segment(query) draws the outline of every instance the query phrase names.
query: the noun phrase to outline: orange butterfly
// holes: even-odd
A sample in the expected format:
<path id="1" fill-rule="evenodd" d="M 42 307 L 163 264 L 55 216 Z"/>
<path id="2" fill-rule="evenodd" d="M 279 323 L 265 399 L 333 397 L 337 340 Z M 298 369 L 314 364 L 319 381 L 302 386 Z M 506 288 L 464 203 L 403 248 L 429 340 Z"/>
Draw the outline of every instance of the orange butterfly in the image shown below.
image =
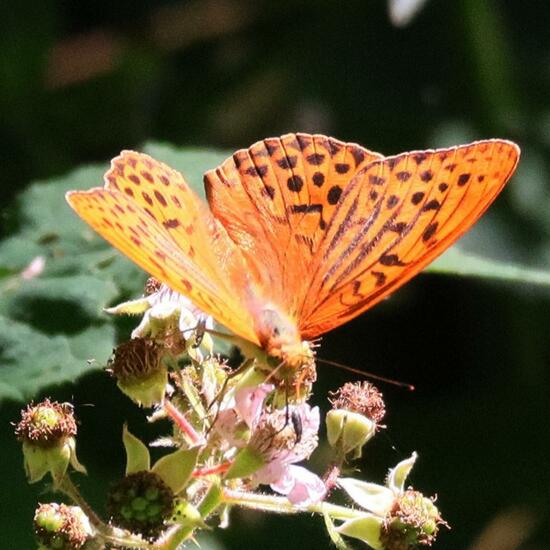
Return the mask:
<path id="1" fill-rule="evenodd" d="M 67 199 L 72 208 L 103 237 L 150 274 L 187 297 L 216 320 L 285 365 L 296 368 L 311 361 L 312 353 L 309 341 L 359 315 L 405 283 L 456 241 L 484 212 L 514 172 L 521 152 L 515 143 L 495 139 L 444 149 L 409 152 L 387 158 L 354 144 L 319 135 L 298 133 L 264 140 L 235 153 L 219 167 L 206 173 L 204 178 L 209 207 L 192 191 L 180 173 L 144 154 L 125 150 L 114 159 L 105 177 L 105 188 L 68 192 Z"/>

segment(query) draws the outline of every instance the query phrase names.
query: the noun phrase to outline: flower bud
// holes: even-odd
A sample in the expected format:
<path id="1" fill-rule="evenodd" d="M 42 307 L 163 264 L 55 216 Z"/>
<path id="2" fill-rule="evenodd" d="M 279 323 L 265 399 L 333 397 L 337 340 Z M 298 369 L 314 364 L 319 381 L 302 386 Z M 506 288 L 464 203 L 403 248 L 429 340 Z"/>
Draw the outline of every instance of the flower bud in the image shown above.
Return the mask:
<path id="1" fill-rule="evenodd" d="M 375 423 L 364 416 L 360 414 L 341 409 L 329 411 L 326 416 L 327 436 L 328 441 L 331 446 L 339 450 L 345 455 L 353 452 L 353 458 L 359 458 L 361 455 L 361 449 L 365 444 L 375 433 L 376 427 Z"/>
<path id="2" fill-rule="evenodd" d="M 54 503 L 42 504 L 36 510 L 34 518 L 34 531 L 37 541 L 40 546 L 41 550 L 77 550 L 83 547 L 92 532 L 88 519 L 84 514 L 80 508 Z"/>
<path id="3" fill-rule="evenodd" d="M 330 401 L 334 408 L 326 415 L 327 433 L 329 444 L 345 455 L 352 453 L 352 458 L 360 458 L 363 445 L 375 434 L 378 423 L 383 417 L 385 413 L 384 404 L 381 393 L 371 384 L 366 382 L 347 383 L 334 393 Z"/>
<path id="4" fill-rule="evenodd" d="M 431 546 L 435 540 L 440 524 L 447 525 L 442 519 L 437 508 L 431 499 L 425 497 L 419 492 L 412 490 L 407 490 L 396 499 L 384 520 L 381 531 L 380 538 L 386 550 L 406 550 L 420 546 Z"/>
<path id="5" fill-rule="evenodd" d="M 107 509 L 113 523 L 118 526 L 125 528 L 134 533 L 138 533 L 147 538 L 153 539 L 164 529 L 166 520 L 174 514 L 175 499 L 174 494 L 160 476 L 150 471 L 141 471 L 126 476 L 112 487 L 108 496 Z"/>
<path id="6" fill-rule="evenodd" d="M 22 442 L 25 470 L 30 483 L 39 482 L 49 471 L 56 485 L 63 478 L 70 463 L 78 471 L 85 473 L 85 469 L 78 461 L 76 455 L 76 442 L 74 436 L 78 433 L 72 405 L 68 403 L 56 403 L 47 399 L 36 405 L 29 405 L 21 412 L 21 421 L 16 425 L 15 436 Z"/>
<path id="7" fill-rule="evenodd" d="M 109 365 L 116 379 L 118 388 L 140 406 L 149 407 L 161 402 L 164 396 L 168 378 L 167 370 L 162 361 L 162 354 L 163 348 L 151 340 L 143 338 L 135 338 L 119 345 L 115 350 Z"/>

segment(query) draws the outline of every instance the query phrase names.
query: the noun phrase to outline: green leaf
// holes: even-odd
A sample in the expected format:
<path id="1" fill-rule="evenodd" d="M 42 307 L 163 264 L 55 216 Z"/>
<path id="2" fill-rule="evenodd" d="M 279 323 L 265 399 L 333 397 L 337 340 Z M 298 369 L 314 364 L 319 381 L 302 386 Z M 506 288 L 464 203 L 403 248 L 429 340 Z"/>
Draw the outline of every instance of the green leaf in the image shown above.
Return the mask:
<path id="1" fill-rule="evenodd" d="M 495 260 L 483 258 L 474 254 L 466 253 L 455 247 L 453 247 L 430 265 L 425 271 L 430 273 L 448 275 L 471 277 L 526 283 L 540 285 L 550 285 L 550 271 L 537 270 L 516 264 L 507 263 Z"/>
<path id="2" fill-rule="evenodd" d="M 15 321 L 4 316 L 0 316 L 0 398 L 9 398 L 21 400 L 29 399 L 45 387 L 75 379 L 96 367 L 88 363 L 87 359 L 96 358 L 101 365 L 110 354 L 114 339 L 114 327 L 107 325 L 99 327 L 88 327 L 73 337 L 66 335 L 47 335 L 32 328 L 27 324 Z M 83 342 L 94 341 L 93 355 L 87 353 L 92 350 Z"/>
<path id="3" fill-rule="evenodd" d="M 193 148 L 179 149 L 169 145 L 154 143 L 147 143 L 143 149 L 144 152 L 150 155 L 154 158 L 163 162 L 182 173 L 189 185 L 204 198 L 203 174 L 208 170 L 215 168 L 225 160 L 231 156 L 232 152 L 213 149 L 205 149 Z"/>
<path id="4" fill-rule="evenodd" d="M 19 196 L 7 213 L 17 231 L 0 242 L 0 399 L 28 399 L 48 386 L 74 380 L 91 369 L 103 365 L 115 344 L 115 319 L 104 313 L 103 308 L 142 294 L 146 274 L 114 249 L 78 218 L 65 202 L 64 195 L 70 189 L 86 189 L 103 185 L 103 175 L 110 166 L 107 161 L 98 165 L 80 168 L 62 177 L 33 183 Z M 215 167 L 229 155 L 225 152 L 194 149 L 180 150 L 169 146 L 152 143 L 142 149 L 182 171 L 196 190 L 202 193 L 202 173 Z M 45 259 L 44 270 L 28 281 L 22 275 L 23 270 L 38 256 Z M 97 359 L 89 364 L 87 359 Z"/>
<path id="5" fill-rule="evenodd" d="M 110 280 L 104 280 L 88 275 L 76 275 L 72 277 L 37 277 L 28 281 L 20 279 L 16 287 L 4 293 L 0 310 L 14 319 L 40 325 L 47 332 L 51 332 L 52 319 L 60 316 L 60 312 L 66 316 L 63 324 L 73 325 L 76 318 L 83 317 L 88 320 L 94 320 L 102 316 L 102 309 L 118 295 L 117 286 Z"/>

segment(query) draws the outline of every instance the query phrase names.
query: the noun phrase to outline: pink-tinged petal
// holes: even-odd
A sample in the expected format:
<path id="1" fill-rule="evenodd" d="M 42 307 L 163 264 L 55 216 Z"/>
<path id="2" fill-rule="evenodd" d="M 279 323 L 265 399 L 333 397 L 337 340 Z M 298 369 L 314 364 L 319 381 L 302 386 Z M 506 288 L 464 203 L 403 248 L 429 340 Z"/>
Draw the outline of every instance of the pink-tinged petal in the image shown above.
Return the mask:
<path id="1" fill-rule="evenodd" d="M 216 431 L 230 447 L 243 447 L 246 443 L 246 438 L 242 430 L 243 426 L 235 410 L 231 409 L 220 411 L 216 420 L 214 427 Z"/>
<path id="2" fill-rule="evenodd" d="M 270 484 L 271 488 L 277 492 L 286 495 L 288 499 L 292 504 L 301 505 L 307 505 L 319 502 L 325 497 L 326 492 L 326 488 L 322 480 L 316 475 L 305 468 L 299 466 L 291 465 L 287 467 L 282 477 L 276 482 Z"/>
<path id="3" fill-rule="evenodd" d="M 311 408 L 306 403 L 301 406 L 302 429 L 303 434 L 307 435 L 312 434 L 316 435 L 318 432 L 320 424 L 320 412 L 318 407 Z"/>
<path id="4" fill-rule="evenodd" d="M 253 478 L 253 482 L 256 484 L 261 484 L 284 483 L 283 478 L 285 478 L 288 466 L 280 461 L 272 461 L 264 466 L 254 473 Z"/>
<path id="5" fill-rule="evenodd" d="M 249 427 L 253 427 L 256 423 L 262 411 L 263 403 L 266 397 L 275 387 L 271 384 L 262 384 L 258 386 L 246 387 L 238 390 L 235 395 L 235 408 L 236 410 Z"/>

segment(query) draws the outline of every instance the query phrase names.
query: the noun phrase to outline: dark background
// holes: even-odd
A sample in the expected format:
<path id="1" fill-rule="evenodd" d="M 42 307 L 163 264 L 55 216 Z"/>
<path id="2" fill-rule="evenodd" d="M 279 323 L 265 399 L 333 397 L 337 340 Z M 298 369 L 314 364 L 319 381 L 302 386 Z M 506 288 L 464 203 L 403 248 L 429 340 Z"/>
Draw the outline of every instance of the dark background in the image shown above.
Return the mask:
<path id="1" fill-rule="evenodd" d="M 524 152 L 517 176 L 483 222 L 463 240 L 462 246 L 485 256 L 521 262 L 533 267 L 550 269 L 550 73 L 549 8 L 542 2 L 479 0 L 429 1 L 409 25 L 400 29 L 389 21 L 386 2 L 379 0 L 319 1 L 215 0 L 176 2 L 26 0 L 0 3 L 0 161 L 2 169 L 2 197 L 9 215 L 9 201 L 32 180 L 56 176 L 87 161 L 105 162 L 124 148 L 135 148 L 149 139 L 173 144 L 233 148 L 246 146 L 261 138 L 290 131 L 322 132 L 389 154 L 409 149 L 448 145 L 489 136 L 517 140 Z M 417 449 L 420 457 L 410 482 L 427 495 L 438 494 L 438 505 L 453 529 L 440 535 L 439 548 L 484 550 L 548 548 L 550 521 L 549 350 L 550 298 L 548 292 L 532 286 L 422 275 L 390 300 L 324 338 L 320 356 L 416 384 L 415 393 L 383 385 L 388 407 L 387 428 L 366 449 L 362 470 L 368 479 L 381 482 L 387 469 Z M 45 395 L 74 401 L 80 421 L 79 455 L 92 475 L 82 481 L 82 490 L 101 511 L 104 489 L 124 468 L 119 429 L 126 418 L 137 433 L 151 437 L 155 428 L 145 427 L 142 414 L 100 372 L 62 388 L 50 388 Z M 32 548 L 30 526 L 36 502 L 51 500 L 53 496 L 25 483 L 19 448 L 9 434 L 9 422 L 17 419 L 20 404 L 10 403 L 2 407 L 2 508 L 4 548 Z M 214 532 L 219 548 L 312 548 L 330 545 L 319 517 L 283 518 L 234 511 L 231 528 Z M 319 404 L 351 375 L 320 365 L 316 397 Z"/>

